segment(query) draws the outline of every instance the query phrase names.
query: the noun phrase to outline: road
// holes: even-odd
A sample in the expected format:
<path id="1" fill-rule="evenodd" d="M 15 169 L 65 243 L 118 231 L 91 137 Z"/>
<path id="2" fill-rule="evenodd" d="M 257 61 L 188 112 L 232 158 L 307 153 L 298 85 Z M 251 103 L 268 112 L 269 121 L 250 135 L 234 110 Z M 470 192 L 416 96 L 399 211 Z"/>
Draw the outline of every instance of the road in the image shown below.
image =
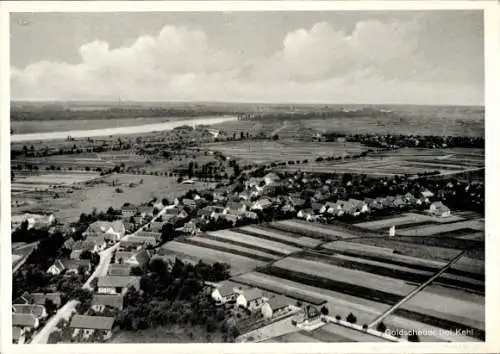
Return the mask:
<path id="1" fill-rule="evenodd" d="M 47 323 L 32 339 L 30 343 L 33 344 L 47 344 L 49 336 L 54 330 L 58 322 L 63 318 L 67 320 L 76 309 L 78 302 L 77 300 L 70 300 L 63 306 L 51 317 Z M 119 246 L 120 242 L 117 242 L 115 245 L 100 252 L 100 259 L 99 263 L 92 274 L 81 288 L 87 289 L 92 291 L 90 284 L 94 278 L 106 275 L 113 253 Z M 150 223 L 155 221 L 169 209 L 174 206 L 167 206 L 160 211 L 151 221 Z M 143 230 L 143 229 L 150 224 L 148 223 L 141 227 L 131 235 L 134 235 Z M 126 240 L 129 235 L 125 235 L 122 240 Z"/>

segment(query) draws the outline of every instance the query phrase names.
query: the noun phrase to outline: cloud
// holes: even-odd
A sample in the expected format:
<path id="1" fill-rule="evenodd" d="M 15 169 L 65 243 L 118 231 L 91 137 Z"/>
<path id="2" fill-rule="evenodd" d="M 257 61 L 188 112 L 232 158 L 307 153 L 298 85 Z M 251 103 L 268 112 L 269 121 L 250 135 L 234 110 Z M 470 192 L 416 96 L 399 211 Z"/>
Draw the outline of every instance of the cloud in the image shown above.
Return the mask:
<path id="1" fill-rule="evenodd" d="M 412 103 L 482 103 L 482 88 L 454 81 L 454 71 L 436 69 L 419 49 L 419 39 L 422 28 L 416 21 L 382 23 L 373 19 L 357 23 L 353 31 L 348 33 L 324 22 L 317 23 L 310 28 L 293 30 L 284 37 L 281 48 L 271 55 L 242 63 L 236 54 L 213 47 L 204 32 L 184 27 L 165 26 L 156 36 L 140 36 L 131 45 L 112 49 L 106 41 L 97 40 L 84 44 L 79 48 L 80 62 L 74 65 L 58 62 L 43 61 L 29 65 L 23 69 L 11 68 L 12 99 L 64 100 L 107 99 L 115 100 L 118 96 L 127 100 L 191 100 L 289 102 Z"/>

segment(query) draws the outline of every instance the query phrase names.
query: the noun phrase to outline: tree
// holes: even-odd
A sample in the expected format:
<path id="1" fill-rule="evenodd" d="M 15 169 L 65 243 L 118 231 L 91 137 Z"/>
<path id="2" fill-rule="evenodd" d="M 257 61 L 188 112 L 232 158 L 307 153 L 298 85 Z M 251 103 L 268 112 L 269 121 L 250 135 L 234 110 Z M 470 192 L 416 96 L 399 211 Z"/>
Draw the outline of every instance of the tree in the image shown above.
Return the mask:
<path id="1" fill-rule="evenodd" d="M 346 321 L 353 324 L 356 323 L 357 319 L 352 313 L 349 313 L 349 314 L 346 319 Z"/>
<path id="2" fill-rule="evenodd" d="M 136 276 L 142 276 L 144 273 L 143 269 L 141 267 L 135 266 L 131 268 L 131 275 Z"/>
<path id="3" fill-rule="evenodd" d="M 328 308 L 326 306 L 322 306 L 321 310 L 320 310 L 322 315 L 323 315 L 327 316 L 329 312 Z"/>
<path id="4" fill-rule="evenodd" d="M 387 329 L 386 325 L 382 322 L 380 322 L 377 326 L 377 331 L 382 332 L 380 333 L 384 333 Z"/>
<path id="5" fill-rule="evenodd" d="M 161 230 L 161 236 L 162 242 L 165 242 L 170 241 L 174 239 L 174 225 L 169 222 L 165 223 L 164 223 Z"/>
<path id="6" fill-rule="evenodd" d="M 279 135 L 278 134 L 274 134 L 272 137 L 272 138 L 274 141 L 279 140 Z"/>
<path id="7" fill-rule="evenodd" d="M 162 201 L 161 200 L 163 206 L 166 206 L 170 204 L 167 198 L 163 198 Z"/>

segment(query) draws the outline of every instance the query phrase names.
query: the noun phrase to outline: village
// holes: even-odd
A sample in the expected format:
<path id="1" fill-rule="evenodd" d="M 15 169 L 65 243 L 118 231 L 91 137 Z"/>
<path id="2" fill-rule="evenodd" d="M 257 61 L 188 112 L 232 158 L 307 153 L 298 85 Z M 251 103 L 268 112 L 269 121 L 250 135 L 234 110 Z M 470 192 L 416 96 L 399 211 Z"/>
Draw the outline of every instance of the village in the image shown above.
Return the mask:
<path id="1" fill-rule="evenodd" d="M 82 215 L 61 240 L 60 248 L 49 257 L 54 261 L 45 269 L 41 269 L 49 279 L 46 286 L 36 292 L 20 292 L 13 302 L 13 336 L 15 343 L 38 343 L 66 341 L 105 341 L 111 339 L 120 311 L 124 311 L 128 289 L 141 290 L 141 278 L 155 260 L 162 259 L 170 272 L 177 260 L 193 265 L 206 258 L 201 254 L 190 254 L 188 247 L 183 251 L 169 245 L 182 244 L 222 251 L 230 250 L 233 254 L 267 261 L 265 247 L 255 244 L 245 252 L 242 247 L 245 242 L 234 237 L 225 247 L 217 230 L 234 229 L 239 230 L 252 225 L 265 225 L 281 220 L 300 219 L 312 225 L 354 225 L 387 218 L 385 226 L 378 229 L 379 235 L 395 238 L 399 234 L 398 223 L 391 224 L 390 219 L 412 214 L 423 221 L 435 220 L 440 221 L 458 218 L 446 204 L 459 205 L 463 196 L 476 203 L 484 203 L 483 185 L 461 180 L 418 181 L 402 177 L 373 179 L 372 186 L 379 184 L 377 192 L 386 188 L 388 195 L 373 197 L 374 191 L 365 190 L 365 196 L 355 187 L 368 184 L 364 179 L 342 175 L 327 176 L 301 172 L 290 173 L 273 171 L 261 168 L 240 175 L 227 184 L 211 190 L 190 190 L 183 196 L 170 201 L 167 196 L 161 200 L 149 200 L 140 205 L 125 204 L 119 209 L 110 208 L 106 213 Z M 249 332 L 293 316 L 296 326 L 313 329 L 329 321 L 349 327 L 357 326 L 365 332 L 369 329 L 354 324 L 352 312 L 345 321 L 340 318 L 328 317 L 328 307 L 314 307 L 315 301 L 306 302 L 263 288 L 237 283 L 234 279 L 216 283 L 205 281 L 204 285 L 216 305 L 226 308 L 225 316 L 236 318 L 237 309 L 248 311 L 238 315 L 238 333 Z M 42 227 L 58 233 L 61 227 L 53 215 L 24 214 L 13 218 L 12 229 L 28 232 Z M 59 291 L 61 277 L 78 277 L 82 290 L 70 294 Z M 221 262 L 229 263 L 232 275 L 238 275 L 236 262 L 231 258 L 220 257 Z M 260 231 L 263 241 L 277 239 L 271 232 L 267 237 L 263 227 Z M 385 326 L 379 328 L 372 336 L 384 336 Z M 317 249 L 318 243 L 313 242 L 306 249 Z M 255 238 L 255 233 L 247 232 L 248 239 Z M 326 233 L 323 241 L 332 240 Z M 22 289 L 14 282 L 14 288 Z M 80 297 L 77 302 L 71 296 Z M 249 340 L 247 336 L 237 340 Z"/>

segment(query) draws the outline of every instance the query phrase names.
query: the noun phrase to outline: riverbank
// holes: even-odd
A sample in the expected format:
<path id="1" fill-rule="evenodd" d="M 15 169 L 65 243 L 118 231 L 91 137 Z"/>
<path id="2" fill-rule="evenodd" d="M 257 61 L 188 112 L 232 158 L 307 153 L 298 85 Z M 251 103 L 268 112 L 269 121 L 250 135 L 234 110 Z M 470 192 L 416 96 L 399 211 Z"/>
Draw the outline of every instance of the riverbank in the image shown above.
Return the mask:
<path id="1" fill-rule="evenodd" d="M 50 140 L 56 140 L 67 139 L 69 135 L 73 138 L 81 138 L 116 135 L 127 135 L 141 133 L 148 133 L 156 131 L 160 131 L 171 130 L 177 127 L 185 125 L 189 126 L 204 125 L 210 125 L 224 123 L 230 121 L 237 120 L 237 116 L 223 116 L 219 117 L 206 117 L 190 119 L 172 120 L 165 122 L 148 124 L 125 126 L 119 126 L 95 129 L 62 131 L 40 132 L 25 134 L 17 134 L 11 135 L 11 142 L 35 141 Z"/>

